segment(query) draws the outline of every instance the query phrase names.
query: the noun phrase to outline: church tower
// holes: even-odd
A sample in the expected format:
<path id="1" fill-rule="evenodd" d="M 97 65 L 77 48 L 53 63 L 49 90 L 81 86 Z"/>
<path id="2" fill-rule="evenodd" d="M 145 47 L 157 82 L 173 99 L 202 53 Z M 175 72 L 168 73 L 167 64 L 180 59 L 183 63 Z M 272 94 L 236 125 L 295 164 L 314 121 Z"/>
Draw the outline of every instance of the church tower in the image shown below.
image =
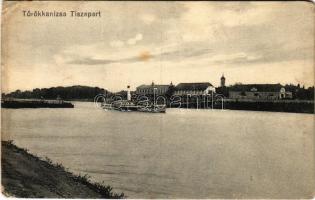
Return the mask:
<path id="1" fill-rule="evenodd" d="M 221 78 L 221 85 L 219 86 L 224 87 L 225 87 L 225 80 L 224 73 Z"/>

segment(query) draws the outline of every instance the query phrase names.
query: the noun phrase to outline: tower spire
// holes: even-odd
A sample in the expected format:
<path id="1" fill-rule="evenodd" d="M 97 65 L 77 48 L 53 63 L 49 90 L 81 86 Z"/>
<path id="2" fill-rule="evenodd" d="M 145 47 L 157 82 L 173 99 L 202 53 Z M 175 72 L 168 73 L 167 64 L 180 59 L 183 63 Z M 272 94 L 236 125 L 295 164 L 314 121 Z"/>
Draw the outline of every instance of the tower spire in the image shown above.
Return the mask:
<path id="1" fill-rule="evenodd" d="M 221 87 L 225 87 L 225 80 L 224 73 L 222 73 L 221 80 Z"/>

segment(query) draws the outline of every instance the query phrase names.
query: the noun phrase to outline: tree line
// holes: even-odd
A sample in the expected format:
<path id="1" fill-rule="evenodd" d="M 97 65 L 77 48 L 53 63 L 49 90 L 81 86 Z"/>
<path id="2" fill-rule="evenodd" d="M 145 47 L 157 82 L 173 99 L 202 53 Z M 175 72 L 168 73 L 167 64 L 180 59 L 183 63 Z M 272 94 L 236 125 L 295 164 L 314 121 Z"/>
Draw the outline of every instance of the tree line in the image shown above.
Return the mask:
<path id="1" fill-rule="evenodd" d="M 31 91 L 28 90 L 26 91 L 17 90 L 13 92 L 6 94 L 2 93 L 2 98 L 10 98 L 41 99 L 55 99 L 60 98 L 66 100 L 72 100 L 76 99 L 81 100 L 85 99 L 86 100 L 93 100 L 95 96 L 99 94 L 103 94 L 108 97 L 119 94 L 120 96 L 125 97 L 127 96 L 127 91 L 122 90 L 121 92 L 113 93 L 103 88 L 75 85 L 77 86 L 62 87 L 40 88 L 42 89 L 36 88 Z M 284 87 L 286 91 L 292 92 L 293 99 L 310 100 L 314 100 L 314 86 L 306 88 L 303 85 L 301 88 L 300 84 L 295 85 L 293 84 L 279 85 L 281 84 L 266 84 L 264 85 L 260 85 L 260 87 L 268 87 L 266 88 L 259 88 L 264 90 L 265 89 L 270 90 L 270 87 Z M 245 85 L 238 83 L 233 85 L 222 88 L 216 88 L 216 93 L 225 94 L 228 98 L 228 91 L 231 90 L 243 88 L 243 90 Z M 174 85 L 167 92 L 166 96 L 170 97 L 174 91 Z"/>
<path id="2" fill-rule="evenodd" d="M 82 86 L 79 85 L 75 86 L 65 87 L 61 87 L 41 88 L 43 89 L 36 88 L 31 91 L 25 91 L 17 90 L 8 94 L 2 94 L 2 99 L 3 97 L 7 98 L 11 98 L 40 99 L 56 99 L 58 98 L 66 100 L 80 99 L 93 100 L 96 95 L 100 94 L 104 94 L 106 95 L 110 93 L 110 92 L 102 88 L 96 87 Z"/>

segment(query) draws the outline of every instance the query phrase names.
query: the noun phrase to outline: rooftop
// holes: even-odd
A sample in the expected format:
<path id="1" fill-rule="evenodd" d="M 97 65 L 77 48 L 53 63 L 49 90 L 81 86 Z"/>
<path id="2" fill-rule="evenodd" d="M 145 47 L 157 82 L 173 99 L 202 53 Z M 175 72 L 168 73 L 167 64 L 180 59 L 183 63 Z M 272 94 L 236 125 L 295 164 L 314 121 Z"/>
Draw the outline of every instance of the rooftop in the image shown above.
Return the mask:
<path id="1" fill-rule="evenodd" d="M 158 85 L 154 84 L 146 85 L 144 84 L 139 86 L 138 85 L 137 89 L 142 89 L 157 88 L 161 88 L 170 87 L 170 85 Z"/>
<path id="2" fill-rule="evenodd" d="M 182 83 L 178 84 L 175 88 L 175 90 L 205 90 L 210 86 L 212 86 L 212 84 L 208 82 L 202 82 L 198 83 Z"/>

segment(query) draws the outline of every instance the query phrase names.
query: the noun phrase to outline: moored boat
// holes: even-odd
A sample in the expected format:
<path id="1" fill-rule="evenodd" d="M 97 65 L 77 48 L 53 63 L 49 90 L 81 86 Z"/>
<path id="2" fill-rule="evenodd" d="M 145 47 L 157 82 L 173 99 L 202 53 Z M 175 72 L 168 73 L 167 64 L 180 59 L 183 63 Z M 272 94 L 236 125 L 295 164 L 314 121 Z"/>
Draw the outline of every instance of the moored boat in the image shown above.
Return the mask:
<path id="1" fill-rule="evenodd" d="M 127 86 L 127 100 L 117 100 L 110 103 L 106 102 L 102 103 L 102 108 L 108 110 L 115 110 L 125 112 L 137 111 L 140 112 L 159 113 L 165 113 L 166 111 L 166 105 L 164 104 L 158 104 L 151 102 L 148 101 L 144 102 L 135 102 L 131 100 L 130 87 L 131 86 Z"/>
<path id="2" fill-rule="evenodd" d="M 115 110 L 125 112 L 137 111 L 140 112 L 159 113 L 165 113 L 166 111 L 166 105 L 155 105 L 151 104 L 145 105 L 138 105 L 131 101 L 125 100 L 121 100 L 113 102 L 110 104 L 102 104 L 102 108 L 108 110 Z"/>
<path id="3" fill-rule="evenodd" d="M 138 111 L 143 112 L 158 113 L 165 113 L 166 111 L 166 105 L 153 105 L 149 106 L 143 107 L 142 106 L 138 108 Z"/>

